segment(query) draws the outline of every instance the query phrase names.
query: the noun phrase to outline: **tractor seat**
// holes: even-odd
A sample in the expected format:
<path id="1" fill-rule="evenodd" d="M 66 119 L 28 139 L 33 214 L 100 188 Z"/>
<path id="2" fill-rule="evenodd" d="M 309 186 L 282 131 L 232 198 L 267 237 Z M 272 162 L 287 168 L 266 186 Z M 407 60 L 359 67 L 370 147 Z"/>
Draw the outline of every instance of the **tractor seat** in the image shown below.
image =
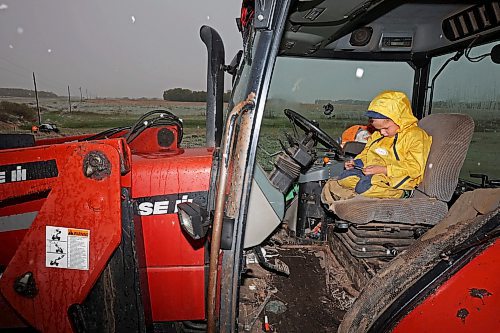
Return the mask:
<path id="1" fill-rule="evenodd" d="M 361 287 L 387 262 L 403 251 L 424 233 L 443 219 L 448 211 L 448 203 L 451 199 L 458 181 L 459 173 L 465 158 L 474 129 L 474 122 L 470 116 L 461 114 L 435 114 L 423 118 L 418 125 L 433 137 L 423 181 L 410 199 L 376 199 L 357 196 L 352 199 L 334 202 L 329 208 L 335 213 L 335 228 L 330 228 L 328 232 L 330 245 L 335 253 L 341 253 L 337 258 L 345 265 L 342 258 L 353 258 L 348 261 L 358 262 L 361 267 L 371 267 L 366 271 L 353 271 L 350 277 L 357 287 Z"/>
<path id="2" fill-rule="evenodd" d="M 335 212 L 339 219 L 357 225 L 366 224 L 373 221 L 399 223 L 413 225 L 420 224 L 431 226 L 435 225 L 447 214 L 448 208 L 447 202 L 451 199 L 457 184 L 460 170 L 463 164 L 474 129 L 474 122 L 470 116 L 463 114 L 432 114 L 419 121 L 419 126 L 427 132 L 433 139 L 422 183 L 419 185 L 412 198 L 402 199 L 376 199 L 359 196 L 352 199 L 334 202 L 329 209 Z"/>

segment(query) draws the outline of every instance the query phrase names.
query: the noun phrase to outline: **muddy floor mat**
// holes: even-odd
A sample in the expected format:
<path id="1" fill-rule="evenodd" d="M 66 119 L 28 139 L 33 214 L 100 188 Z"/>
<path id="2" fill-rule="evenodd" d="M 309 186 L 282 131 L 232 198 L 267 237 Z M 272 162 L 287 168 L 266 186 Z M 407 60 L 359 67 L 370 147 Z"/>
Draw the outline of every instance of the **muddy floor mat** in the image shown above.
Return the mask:
<path id="1" fill-rule="evenodd" d="M 275 252 L 269 251 L 268 256 L 277 256 L 290 267 L 290 277 L 269 273 L 256 264 L 251 264 L 247 266 L 249 270 L 243 281 L 243 285 L 241 289 L 240 322 L 240 332 L 261 332 L 265 331 L 280 332 L 335 332 L 345 312 L 352 304 L 356 293 L 347 277 L 326 247 L 322 246 L 291 246 L 282 246 Z"/>

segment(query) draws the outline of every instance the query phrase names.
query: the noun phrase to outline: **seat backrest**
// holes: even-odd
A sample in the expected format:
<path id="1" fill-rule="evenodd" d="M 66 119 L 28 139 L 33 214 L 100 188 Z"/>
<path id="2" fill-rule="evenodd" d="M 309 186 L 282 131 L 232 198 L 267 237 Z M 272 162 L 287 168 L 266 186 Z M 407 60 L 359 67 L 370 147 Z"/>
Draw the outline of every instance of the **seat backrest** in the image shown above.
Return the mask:
<path id="1" fill-rule="evenodd" d="M 451 198 L 458 182 L 458 177 L 467 153 L 468 149 L 474 130 L 474 121 L 469 115 L 461 114 L 432 114 L 419 120 L 419 126 L 432 136 L 432 143 L 425 171 L 424 178 L 418 189 L 431 197 L 448 202 Z M 417 191 L 414 195 L 418 196 L 423 195 Z"/>

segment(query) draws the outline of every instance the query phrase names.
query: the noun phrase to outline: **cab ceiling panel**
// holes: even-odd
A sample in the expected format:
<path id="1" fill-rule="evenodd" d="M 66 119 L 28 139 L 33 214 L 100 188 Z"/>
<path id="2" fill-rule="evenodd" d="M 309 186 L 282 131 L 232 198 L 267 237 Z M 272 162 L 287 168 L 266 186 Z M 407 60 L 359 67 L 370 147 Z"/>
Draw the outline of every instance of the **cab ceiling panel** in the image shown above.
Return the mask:
<path id="1" fill-rule="evenodd" d="M 371 7 L 371 5 L 366 5 L 366 1 L 310 0 L 312 1 L 297 1 L 290 11 L 284 37 L 282 41 L 282 50 L 284 54 L 295 55 L 310 55 L 319 49 L 331 35 L 338 31 L 348 20 L 362 9 L 359 8 Z"/>
<path id="2" fill-rule="evenodd" d="M 371 37 L 367 41 L 365 45 L 353 45 L 353 39 L 352 35 L 357 33 L 357 30 L 345 36 L 325 47 L 327 49 L 338 51 L 338 50 L 358 52 L 391 52 L 395 51 L 402 52 L 422 52 L 449 45 L 451 43 L 443 36 L 442 23 L 451 13 L 459 12 L 468 7 L 463 5 L 439 5 L 417 4 L 405 4 L 394 9 L 366 26 L 371 29 L 372 33 Z"/>
<path id="3" fill-rule="evenodd" d="M 499 1 L 495 1 L 477 4 L 464 2 L 454 3 L 425 2 L 421 3 L 406 3 L 396 6 L 394 1 L 327 1 L 313 0 L 311 1 L 299 1 L 291 10 L 281 45 L 280 54 L 292 56 L 335 57 L 346 52 L 359 54 L 376 52 L 397 55 L 424 52 L 445 48 L 456 42 L 471 40 L 480 34 L 488 34 L 493 37 L 500 32 L 500 8 Z"/>

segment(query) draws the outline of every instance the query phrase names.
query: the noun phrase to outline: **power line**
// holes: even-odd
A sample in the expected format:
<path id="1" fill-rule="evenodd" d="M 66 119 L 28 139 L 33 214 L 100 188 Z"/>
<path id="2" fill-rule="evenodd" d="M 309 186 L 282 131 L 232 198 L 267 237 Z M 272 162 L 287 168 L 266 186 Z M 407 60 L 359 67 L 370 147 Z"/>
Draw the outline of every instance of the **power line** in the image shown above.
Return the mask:
<path id="1" fill-rule="evenodd" d="M 27 82 L 32 80 L 31 75 L 27 74 L 23 72 L 22 73 L 11 70 L 13 69 L 7 68 L 6 68 L 0 65 L 0 69 L 15 75 L 19 77 L 21 77 L 27 80 Z M 42 79 L 37 81 L 44 83 L 42 84 L 57 90 L 61 89 L 61 88 L 56 86 L 56 85 L 49 83 L 46 80 Z"/>
<path id="2" fill-rule="evenodd" d="M 43 79 L 43 75 L 42 77 L 40 77 L 40 73 L 38 72 L 39 77 L 37 81 L 44 84 L 45 85 L 58 90 L 67 85 L 66 83 L 58 82 L 60 81 L 56 80 L 51 79 L 50 81 L 46 79 Z M 1 60 L 7 63 L 12 66 L 16 67 L 22 70 L 23 74 L 15 73 L 14 74 L 22 76 L 26 78 L 30 78 L 31 80 L 31 75 L 27 74 L 24 73 L 24 71 L 31 73 L 33 70 L 23 66 L 17 64 L 9 60 L 2 57 L 0 57 L 0 61 Z M 0 66 L 0 68 L 1 68 L 12 73 L 13 73 L 12 71 L 7 69 L 4 67 Z"/>
<path id="3" fill-rule="evenodd" d="M 16 67 L 17 67 L 23 70 L 30 71 L 31 71 L 31 70 L 25 67 L 12 62 L 13 61 L 8 60 L 4 58 L 0 57 L 0 61 L 1 60 L 8 63 L 13 66 Z"/>

